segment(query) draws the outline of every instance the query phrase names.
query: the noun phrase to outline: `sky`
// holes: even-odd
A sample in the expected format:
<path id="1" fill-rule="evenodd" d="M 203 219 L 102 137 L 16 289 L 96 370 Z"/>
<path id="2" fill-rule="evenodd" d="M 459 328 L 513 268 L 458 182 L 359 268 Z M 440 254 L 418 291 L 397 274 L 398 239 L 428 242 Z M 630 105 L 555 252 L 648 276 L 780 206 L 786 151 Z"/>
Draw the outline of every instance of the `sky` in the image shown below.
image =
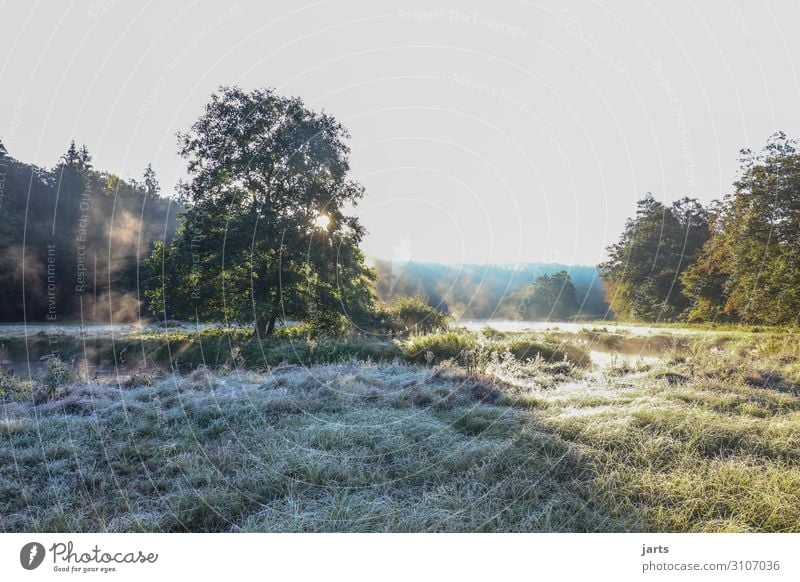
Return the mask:
<path id="1" fill-rule="evenodd" d="M 351 175 L 366 187 L 366 195 L 355 211 L 369 232 L 362 247 L 369 255 L 381 258 L 461 264 L 550 262 L 595 265 L 618 237 L 637 200 L 647 192 L 666 202 L 688 195 L 706 202 L 730 192 L 740 148 L 759 149 L 777 129 L 800 138 L 800 84 L 793 55 L 800 55 L 800 3 L 756 1 L 531 2 L 403 1 L 136 2 L 125 0 L 43 2 L 0 1 L 4 32 L 0 37 L 0 136 L 13 157 L 51 168 L 73 139 L 88 146 L 96 167 L 126 177 L 138 177 L 151 161 L 166 193 L 186 171 L 177 151 L 176 133 L 188 129 L 218 86 L 274 87 L 283 94 L 301 96 L 310 108 L 330 112 L 351 131 Z"/>

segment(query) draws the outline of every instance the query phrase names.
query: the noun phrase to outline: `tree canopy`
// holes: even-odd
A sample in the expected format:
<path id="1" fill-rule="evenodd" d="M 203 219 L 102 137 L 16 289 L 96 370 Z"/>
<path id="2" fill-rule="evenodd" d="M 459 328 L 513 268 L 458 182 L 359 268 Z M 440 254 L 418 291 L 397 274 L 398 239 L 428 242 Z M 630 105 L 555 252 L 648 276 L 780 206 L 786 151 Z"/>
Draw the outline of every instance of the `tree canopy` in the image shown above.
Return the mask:
<path id="1" fill-rule="evenodd" d="M 348 318 L 356 320 L 372 309 L 374 275 L 365 265 L 359 244 L 365 232 L 358 219 L 345 213 L 363 196 L 363 187 L 349 177 L 347 130 L 329 114 L 310 111 L 299 98 L 279 96 L 273 89 L 258 89 L 248 92 L 236 87 L 223 87 L 211 99 L 204 111 L 188 132 L 179 135 L 181 155 L 186 158 L 189 180 L 183 184 L 181 196 L 189 205 L 178 237 L 170 244 L 158 246 L 148 262 L 152 282 L 148 294 L 152 308 L 166 317 L 250 321 L 258 334 L 271 334 L 278 320 L 304 320 L 322 328 L 335 328 Z"/>
<path id="2" fill-rule="evenodd" d="M 133 321 L 141 316 L 139 298 L 139 260 L 148 254 L 155 239 L 171 236 L 177 225 L 168 200 L 149 196 L 132 182 L 93 168 L 91 155 L 86 145 L 78 147 L 73 140 L 53 168 L 42 168 L 16 160 L 2 148 L 2 194 L 0 201 L 0 321 L 58 321 L 69 320 L 102 321 Z"/>
<path id="3" fill-rule="evenodd" d="M 759 154 L 746 149 L 741 152 L 740 178 L 734 183 L 734 191 L 714 206 L 710 240 L 705 243 L 701 257 L 684 275 L 683 283 L 694 304 L 688 315 L 693 320 L 726 320 L 775 324 L 796 323 L 800 314 L 800 156 L 796 142 L 781 132 L 774 134 Z"/>
<path id="4" fill-rule="evenodd" d="M 704 208 L 695 200 L 684 198 L 667 207 L 648 195 L 638 202 L 636 216 L 628 221 L 620 240 L 609 248 L 609 259 L 600 266 L 611 308 L 621 317 L 648 321 L 684 319 L 692 321 L 720 321 L 762 323 L 775 325 L 797 323 L 800 316 L 800 155 L 796 142 L 779 131 L 771 137 L 760 153 L 742 149 L 740 173 L 731 193 Z"/>
<path id="5" fill-rule="evenodd" d="M 684 271 L 695 262 L 700 251 L 708 236 L 708 213 L 698 201 L 690 198 L 682 198 L 668 207 L 648 194 L 637 202 L 636 216 L 628 220 L 619 241 L 607 248 L 609 259 L 599 266 L 607 293 L 607 299 L 612 310 L 621 317 L 638 320 L 653 321 L 664 320 L 669 321 L 679 319 L 690 304 L 689 298 L 683 293 L 680 278 Z"/>

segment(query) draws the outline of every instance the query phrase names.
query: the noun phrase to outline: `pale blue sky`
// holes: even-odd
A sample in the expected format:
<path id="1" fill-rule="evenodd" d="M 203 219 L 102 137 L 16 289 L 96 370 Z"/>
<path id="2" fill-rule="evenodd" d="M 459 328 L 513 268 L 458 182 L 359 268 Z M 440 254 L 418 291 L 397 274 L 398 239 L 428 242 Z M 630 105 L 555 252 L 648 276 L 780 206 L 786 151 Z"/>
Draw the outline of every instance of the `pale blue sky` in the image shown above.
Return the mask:
<path id="1" fill-rule="evenodd" d="M 137 175 L 152 161 L 166 191 L 184 171 L 176 152 L 175 132 L 188 128 L 218 85 L 274 86 L 284 93 L 302 96 L 310 107 L 328 110 L 352 130 L 352 173 L 368 190 L 358 211 L 370 233 L 363 247 L 373 256 L 458 263 L 506 263 L 544 261 L 594 264 L 618 235 L 637 198 L 648 191 L 667 201 L 687 194 L 707 201 L 726 192 L 735 175 L 738 149 L 759 146 L 778 128 L 800 137 L 800 86 L 793 55 L 799 55 L 800 4 L 759 1 L 593 2 L 353 2 L 140 2 L 102 0 L 65 2 L 8 1 L 0 3 L 4 31 L 0 38 L 0 134 L 13 156 L 51 167 L 73 138 L 88 145 L 98 167 L 126 176 Z"/>

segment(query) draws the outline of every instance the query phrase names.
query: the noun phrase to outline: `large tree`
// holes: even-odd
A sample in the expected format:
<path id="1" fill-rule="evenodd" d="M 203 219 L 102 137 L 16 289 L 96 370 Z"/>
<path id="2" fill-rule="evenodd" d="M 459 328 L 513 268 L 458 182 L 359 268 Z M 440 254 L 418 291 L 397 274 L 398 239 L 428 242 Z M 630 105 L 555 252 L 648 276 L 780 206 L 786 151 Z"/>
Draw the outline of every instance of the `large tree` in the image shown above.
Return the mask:
<path id="1" fill-rule="evenodd" d="M 189 203 L 179 237 L 171 244 L 158 246 L 148 263 L 153 277 L 149 294 L 152 306 L 166 316 L 253 321 L 256 333 L 270 335 L 279 319 L 307 320 L 322 327 L 333 327 L 370 309 L 373 272 L 366 268 L 358 246 L 365 232 L 356 217 L 345 214 L 363 195 L 363 187 L 349 177 L 347 130 L 329 114 L 310 111 L 299 98 L 280 96 L 272 88 L 247 91 L 237 87 L 223 87 L 212 98 L 189 131 L 179 135 L 180 154 L 185 158 L 190 179 L 182 185 L 181 197 Z"/>
<path id="2" fill-rule="evenodd" d="M 736 320 L 777 324 L 797 322 L 800 315 L 800 154 L 797 150 L 797 142 L 780 132 L 772 136 L 763 150 L 757 154 L 749 150 L 742 150 L 740 177 L 734 184 L 734 192 L 717 205 L 712 238 L 706 243 L 698 262 L 684 276 L 687 291 L 696 301 L 690 316 L 695 319 L 714 319 L 718 317 Z"/>
<path id="3" fill-rule="evenodd" d="M 681 275 L 681 282 L 684 293 L 690 301 L 690 307 L 685 315 L 689 321 L 721 321 L 734 318 L 724 312 L 726 300 L 726 291 L 730 267 L 730 253 L 723 235 L 725 226 L 729 219 L 726 214 L 726 205 L 715 200 L 709 208 L 709 228 L 710 236 L 704 245 L 695 262 L 689 266 Z"/>
<path id="4" fill-rule="evenodd" d="M 637 202 L 636 216 L 628 220 L 620 240 L 606 249 L 610 258 L 599 266 L 607 292 L 607 298 L 612 310 L 622 318 L 650 321 L 679 319 L 690 306 L 690 299 L 684 294 L 681 284 L 681 276 L 688 266 L 694 262 L 708 236 L 708 213 L 696 199 L 683 198 L 668 206 L 657 201 L 649 194 Z"/>

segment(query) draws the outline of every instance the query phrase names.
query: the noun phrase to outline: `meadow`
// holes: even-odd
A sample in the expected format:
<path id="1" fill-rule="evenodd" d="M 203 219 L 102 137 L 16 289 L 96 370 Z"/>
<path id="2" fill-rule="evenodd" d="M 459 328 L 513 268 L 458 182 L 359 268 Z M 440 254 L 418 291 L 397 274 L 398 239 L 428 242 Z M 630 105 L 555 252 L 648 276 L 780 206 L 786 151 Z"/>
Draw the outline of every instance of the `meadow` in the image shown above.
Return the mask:
<path id="1" fill-rule="evenodd" d="M 655 532 L 800 531 L 800 335 L 797 331 L 768 329 L 667 329 L 643 336 L 600 326 L 573 333 L 557 330 L 511 333 L 454 329 L 393 339 L 363 337 L 310 339 L 292 331 L 263 343 L 222 331 L 177 332 L 169 346 L 159 334 L 129 337 L 128 355 L 139 347 L 146 358 L 180 353 L 187 369 L 146 365 L 117 376 L 93 378 L 78 366 L 52 357 L 41 375 L 32 379 L 0 374 L 0 531 L 434 531 Z M 601 364 L 592 359 L 600 352 L 611 355 Z M 116 345 L 104 357 L 119 358 Z"/>

